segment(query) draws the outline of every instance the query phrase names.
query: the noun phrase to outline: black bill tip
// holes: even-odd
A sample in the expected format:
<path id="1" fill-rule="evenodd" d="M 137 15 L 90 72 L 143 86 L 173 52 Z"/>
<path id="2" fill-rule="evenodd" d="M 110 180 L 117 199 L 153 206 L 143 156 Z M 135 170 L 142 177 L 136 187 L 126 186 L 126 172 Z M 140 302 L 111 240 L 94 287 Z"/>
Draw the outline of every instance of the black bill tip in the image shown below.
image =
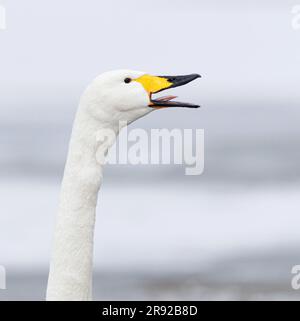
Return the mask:
<path id="1" fill-rule="evenodd" d="M 168 89 L 173 88 L 184 85 L 198 78 L 201 78 L 201 75 L 200 75 L 196 73 L 187 75 L 171 76 L 158 76 L 166 79 L 172 85 L 167 88 Z M 156 91 L 158 92 L 163 90 L 165 89 L 160 89 L 162 90 Z"/>
<path id="2" fill-rule="evenodd" d="M 159 107 L 157 108 L 166 107 L 179 107 L 194 108 L 198 108 L 201 106 L 199 105 L 190 103 L 175 101 L 163 101 L 151 99 L 151 103 L 150 107 Z"/>
<path id="3" fill-rule="evenodd" d="M 182 86 L 196 79 L 201 77 L 199 74 L 195 73 L 193 74 L 186 75 L 172 76 L 157 76 L 166 79 L 170 84 L 170 86 L 159 90 L 153 93 L 157 93 L 164 90 Z M 151 94 L 150 96 L 151 102 L 150 106 L 155 108 L 155 107 L 159 108 L 166 107 L 180 107 L 193 108 L 197 108 L 201 107 L 199 105 L 171 100 L 173 97 L 170 99 L 165 98 L 157 99 L 152 99 Z"/>

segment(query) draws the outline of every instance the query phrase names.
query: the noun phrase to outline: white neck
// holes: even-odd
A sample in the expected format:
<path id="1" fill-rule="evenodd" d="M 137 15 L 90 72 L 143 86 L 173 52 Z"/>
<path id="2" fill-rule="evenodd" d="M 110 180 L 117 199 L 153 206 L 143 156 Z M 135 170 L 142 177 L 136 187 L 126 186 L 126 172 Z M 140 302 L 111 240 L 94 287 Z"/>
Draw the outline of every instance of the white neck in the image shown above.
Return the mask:
<path id="1" fill-rule="evenodd" d="M 98 192 L 102 181 L 102 166 L 97 162 L 96 153 L 101 153 L 105 154 L 113 141 L 107 142 L 102 142 L 96 139 L 98 131 L 108 126 L 90 116 L 84 108 L 79 108 L 74 124 L 69 150 L 68 158 L 66 163 L 60 198 L 60 203 L 54 239 L 54 246 L 50 269 L 47 292 L 47 300 L 91 300 L 92 294 L 93 239 L 95 220 L 95 212 Z M 110 127 L 118 135 L 118 129 Z"/>

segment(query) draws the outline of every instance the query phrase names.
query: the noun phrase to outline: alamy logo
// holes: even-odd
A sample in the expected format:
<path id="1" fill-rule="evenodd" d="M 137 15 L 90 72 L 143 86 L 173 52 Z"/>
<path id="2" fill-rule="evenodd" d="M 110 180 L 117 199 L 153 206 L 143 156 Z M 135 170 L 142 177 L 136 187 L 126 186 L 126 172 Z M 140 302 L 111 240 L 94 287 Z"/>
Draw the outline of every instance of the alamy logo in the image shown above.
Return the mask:
<path id="1" fill-rule="evenodd" d="M 126 126 L 127 122 L 119 122 L 120 131 L 123 128 L 117 144 L 113 144 L 116 139 L 116 132 L 109 128 L 99 130 L 96 134 L 96 139 L 99 145 L 97 151 L 96 156 L 98 163 L 115 165 L 116 164 L 146 165 L 173 164 L 185 166 L 185 175 L 199 175 L 203 173 L 204 167 L 204 129 L 169 129 L 165 128 L 146 130 L 139 128 L 132 129 L 128 131 Z M 107 157 L 107 149 L 112 146 Z"/>
<path id="2" fill-rule="evenodd" d="M 6 272 L 5 267 L 0 265 L 0 289 L 6 289 Z"/>
<path id="3" fill-rule="evenodd" d="M 292 23 L 292 28 L 296 30 L 299 30 L 300 28 L 300 5 L 296 5 L 292 8 L 291 13 L 293 14 Z"/>
<path id="4" fill-rule="evenodd" d="M 0 30 L 5 30 L 6 28 L 6 10 L 4 6 L 0 5 Z"/>
<path id="5" fill-rule="evenodd" d="M 292 267 L 291 273 L 294 274 L 294 275 L 291 281 L 291 285 L 294 290 L 299 290 L 300 288 L 300 265 L 296 265 Z"/>

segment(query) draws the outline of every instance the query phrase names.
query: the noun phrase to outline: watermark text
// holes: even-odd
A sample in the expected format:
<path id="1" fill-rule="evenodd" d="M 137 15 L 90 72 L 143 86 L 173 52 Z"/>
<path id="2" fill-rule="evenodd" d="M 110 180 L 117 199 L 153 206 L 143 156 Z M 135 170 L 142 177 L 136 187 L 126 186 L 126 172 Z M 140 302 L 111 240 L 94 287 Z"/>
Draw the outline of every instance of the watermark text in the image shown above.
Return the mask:
<path id="1" fill-rule="evenodd" d="M 5 30 L 6 28 L 6 10 L 4 6 L 2 5 L 0 5 L 0 30 Z"/>
<path id="2" fill-rule="evenodd" d="M 294 290 L 299 290 L 300 288 L 300 265 L 295 265 L 294 267 L 293 265 L 291 272 L 294 276 L 293 276 L 291 281 L 291 285 Z"/>
<path id="3" fill-rule="evenodd" d="M 4 266 L 0 265 L 0 290 L 2 290 L 6 289 L 6 271 Z"/>
<path id="4" fill-rule="evenodd" d="M 293 15 L 291 24 L 293 29 L 296 30 L 300 30 L 300 4 L 298 5 L 293 6 L 292 10 L 291 11 L 292 15 Z"/>
<path id="5" fill-rule="evenodd" d="M 119 140 L 115 143 L 117 134 L 112 128 L 102 129 L 97 132 L 96 139 L 98 143 L 97 156 L 98 163 L 114 165 L 117 164 L 123 165 L 127 164 L 134 165 L 164 165 L 169 164 L 184 165 L 185 169 L 185 175 L 199 175 L 203 173 L 204 169 L 204 129 L 168 129 L 164 128 L 147 130 L 141 128 L 127 129 L 126 124 L 120 123 L 119 128 L 123 128 L 119 136 Z M 110 148 L 108 155 L 106 151 Z"/>

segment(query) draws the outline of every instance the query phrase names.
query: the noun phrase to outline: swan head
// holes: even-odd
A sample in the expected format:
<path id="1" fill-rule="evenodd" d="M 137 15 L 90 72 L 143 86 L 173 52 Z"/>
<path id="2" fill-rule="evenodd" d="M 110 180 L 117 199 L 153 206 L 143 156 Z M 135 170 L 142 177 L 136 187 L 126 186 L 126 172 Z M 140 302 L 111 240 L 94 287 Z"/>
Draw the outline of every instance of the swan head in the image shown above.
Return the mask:
<path id="1" fill-rule="evenodd" d="M 93 80 L 86 90 L 82 97 L 81 103 L 94 118 L 107 123 L 113 123 L 123 121 L 129 123 L 147 114 L 156 109 L 177 107 L 198 108 L 199 106 L 194 104 L 178 102 L 173 100 L 177 96 L 166 96 L 154 99 L 152 95 L 167 89 L 184 85 L 201 76 L 197 74 L 193 74 L 181 76 L 153 76 L 144 72 L 128 70 L 117 70 L 103 73 Z"/>

